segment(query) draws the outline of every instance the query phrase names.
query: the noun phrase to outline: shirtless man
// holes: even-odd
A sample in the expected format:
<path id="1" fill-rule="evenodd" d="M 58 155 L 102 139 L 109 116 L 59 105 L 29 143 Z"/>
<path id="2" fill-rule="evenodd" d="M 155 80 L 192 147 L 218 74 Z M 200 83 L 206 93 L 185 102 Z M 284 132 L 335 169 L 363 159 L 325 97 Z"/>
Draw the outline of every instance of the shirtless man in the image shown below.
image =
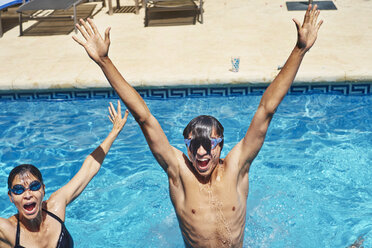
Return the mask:
<path id="1" fill-rule="evenodd" d="M 219 158 L 223 145 L 223 128 L 217 120 L 210 116 L 199 116 L 192 120 L 184 130 L 184 135 L 188 156 L 169 144 L 167 137 L 156 119 L 150 112 L 144 101 L 132 86 L 127 83 L 108 57 L 108 52 L 110 43 L 109 34 L 110 28 L 106 28 L 104 40 L 100 35 L 95 25 L 89 18 L 87 22 L 81 20 L 77 27 L 86 41 L 83 41 L 74 36 L 74 40 L 84 47 L 90 58 L 97 63 L 112 86 L 138 123 L 156 160 L 168 175 L 170 196 L 175 210 L 186 247 L 242 247 L 243 243 L 246 214 L 246 208 L 249 185 L 249 168 L 262 146 L 271 120 L 278 106 L 286 94 L 293 81 L 304 56 L 314 43 L 323 20 L 316 22 L 320 12 L 315 4 L 313 10 L 310 4 L 302 25 L 298 20 L 293 19 L 297 29 L 298 37 L 297 43 L 281 71 L 263 94 L 261 101 L 244 138 L 232 149 L 224 159 Z"/>

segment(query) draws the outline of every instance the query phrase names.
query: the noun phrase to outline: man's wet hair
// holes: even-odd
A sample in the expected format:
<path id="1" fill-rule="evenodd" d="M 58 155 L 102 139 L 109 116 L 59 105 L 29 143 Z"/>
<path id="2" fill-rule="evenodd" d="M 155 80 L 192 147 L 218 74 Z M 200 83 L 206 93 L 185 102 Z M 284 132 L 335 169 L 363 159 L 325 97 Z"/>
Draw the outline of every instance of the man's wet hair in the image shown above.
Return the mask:
<path id="1" fill-rule="evenodd" d="M 12 183 L 14 179 L 17 175 L 28 173 L 32 174 L 35 177 L 44 185 L 42 175 L 38 168 L 33 165 L 29 164 L 21 164 L 12 169 L 8 177 L 8 188 L 10 188 L 12 187 Z"/>
<path id="2" fill-rule="evenodd" d="M 222 125 L 215 117 L 207 115 L 200 115 L 191 120 L 185 128 L 183 132 L 184 139 L 189 139 L 189 134 L 192 133 L 192 140 L 190 144 L 190 151 L 195 155 L 201 144 L 206 151 L 209 155 L 211 151 L 211 142 L 210 140 L 213 128 L 218 137 L 223 138 L 224 129 Z M 224 139 L 219 144 L 222 151 Z"/>

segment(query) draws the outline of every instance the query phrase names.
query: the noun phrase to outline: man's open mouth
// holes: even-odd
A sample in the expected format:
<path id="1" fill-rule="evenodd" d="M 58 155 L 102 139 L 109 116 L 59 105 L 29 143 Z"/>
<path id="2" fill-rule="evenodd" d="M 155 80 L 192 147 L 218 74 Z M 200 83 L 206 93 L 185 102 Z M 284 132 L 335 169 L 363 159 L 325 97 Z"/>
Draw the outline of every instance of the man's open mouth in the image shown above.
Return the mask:
<path id="1" fill-rule="evenodd" d="M 23 206 L 25 210 L 29 213 L 30 213 L 35 209 L 36 205 L 36 203 L 28 203 L 30 204 L 26 204 Z"/>
<path id="2" fill-rule="evenodd" d="M 198 170 L 201 172 L 203 172 L 207 171 L 209 167 L 208 166 L 210 159 L 197 159 L 196 161 Z"/>

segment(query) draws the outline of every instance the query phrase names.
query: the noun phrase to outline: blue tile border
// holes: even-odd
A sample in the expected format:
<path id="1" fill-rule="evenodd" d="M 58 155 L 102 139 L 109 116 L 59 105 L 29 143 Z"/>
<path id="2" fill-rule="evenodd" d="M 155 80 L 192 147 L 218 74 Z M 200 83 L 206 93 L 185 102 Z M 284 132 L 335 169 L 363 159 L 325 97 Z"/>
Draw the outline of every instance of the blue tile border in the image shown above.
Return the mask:
<path id="1" fill-rule="evenodd" d="M 188 97 L 190 98 L 195 97 L 222 96 L 243 96 L 253 94 L 262 94 L 269 84 L 226 84 L 224 85 L 196 86 L 150 87 L 137 87 L 136 89 L 143 98 L 160 99 L 172 99 Z M 64 100 L 87 99 L 114 98 L 118 97 L 115 91 L 111 88 L 94 88 L 90 89 L 65 89 L 14 91 L 0 91 L 0 101 L 15 100 Z M 366 95 L 372 93 L 372 82 L 352 82 L 348 83 L 333 83 L 327 84 L 323 83 L 313 84 L 296 84 L 291 86 L 288 94 L 321 93 L 332 93 L 350 95 Z"/>

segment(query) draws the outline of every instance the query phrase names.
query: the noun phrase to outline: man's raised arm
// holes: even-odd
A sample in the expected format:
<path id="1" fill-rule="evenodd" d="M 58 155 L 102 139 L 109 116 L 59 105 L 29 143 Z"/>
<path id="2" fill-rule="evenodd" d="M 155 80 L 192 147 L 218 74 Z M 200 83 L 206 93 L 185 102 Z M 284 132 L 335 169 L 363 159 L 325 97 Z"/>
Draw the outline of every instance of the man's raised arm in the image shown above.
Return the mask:
<path id="1" fill-rule="evenodd" d="M 168 171 L 169 161 L 175 161 L 171 159 L 174 150 L 170 145 L 160 125 L 153 115 L 152 115 L 144 101 L 138 93 L 123 77 L 114 65 L 108 56 L 110 41 L 109 33 L 111 28 L 107 28 L 105 32 L 105 37 L 103 40 L 92 20 L 88 18 L 86 23 L 84 20 L 80 19 L 80 26 L 78 23 L 76 26 L 85 40 L 84 42 L 73 36 L 73 39 L 82 46 L 83 46 L 91 59 L 98 64 L 104 73 L 110 84 L 115 90 L 119 96 L 140 126 L 152 152 L 159 163 L 166 172 Z"/>
<path id="2" fill-rule="evenodd" d="M 310 4 L 306 12 L 302 26 L 298 20 L 294 19 L 297 30 L 298 37 L 297 42 L 289 57 L 280 72 L 266 90 L 262 97 L 258 108 L 255 114 L 244 138 L 233 150 L 235 150 L 234 155 L 238 155 L 240 168 L 243 173 L 247 172 L 251 163 L 258 153 L 262 146 L 271 120 L 277 108 L 287 93 L 296 75 L 303 58 L 306 53 L 313 45 L 317 37 L 318 31 L 323 21 L 316 22 L 320 12 L 315 4 L 313 10 Z"/>

